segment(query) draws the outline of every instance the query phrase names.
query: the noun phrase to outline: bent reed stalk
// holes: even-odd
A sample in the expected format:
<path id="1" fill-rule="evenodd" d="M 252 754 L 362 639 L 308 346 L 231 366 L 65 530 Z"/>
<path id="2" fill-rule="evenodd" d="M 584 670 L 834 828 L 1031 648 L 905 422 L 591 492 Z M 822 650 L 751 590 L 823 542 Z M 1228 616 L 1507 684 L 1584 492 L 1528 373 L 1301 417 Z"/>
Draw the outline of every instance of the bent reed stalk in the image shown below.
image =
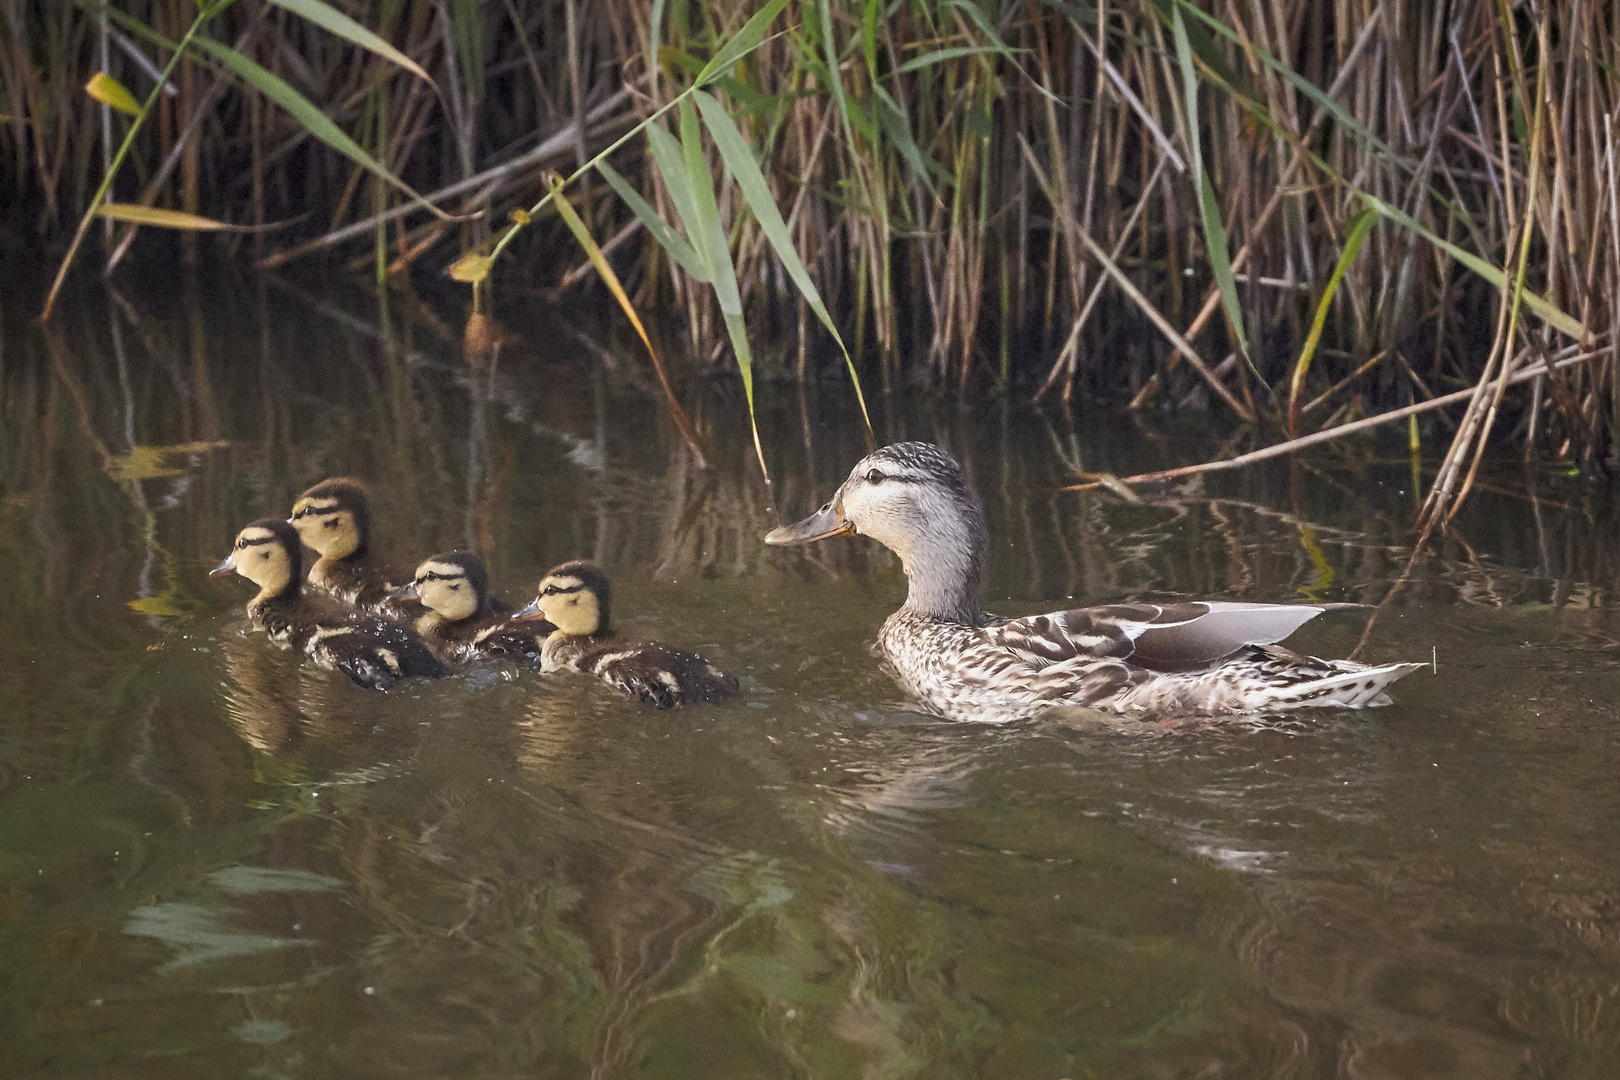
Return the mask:
<path id="1" fill-rule="evenodd" d="M 709 87 L 755 155 L 798 254 L 857 358 L 888 387 L 921 383 L 959 394 L 989 384 L 1035 393 L 1210 408 L 1299 423 L 1318 419 L 1298 404 L 1331 391 L 1340 404 L 1322 427 L 1476 388 L 1443 471 L 1445 488 L 1431 513 L 1450 512 L 1474 475 L 1482 448 L 1508 424 L 1542 451 L 1598 468 L 1610 457 L 1620 402 L 1614 345 L 1580 366 L 1530 368 L 1563 349 L 1613 341 L 1620 308 L 1620 9 L 1592 0 L 1552 0 L 1524 9 L 1489 0 L 1430 5 L 1374 0 L 972 0 L 793 0 L 757 47 Z M 702 67 L 763 5 L 754 0 L 608 0 L 589 6 L 571 0 L 243 0 L 207 29 L 305 96 L 383 167 L 465 222 L 433 217 L 329 144 L 214 57 L 188 54 L 168 81 L 114 188 L 124 198 L 253 226 L 310 215 L 299 237 L 221 234 L 218 244 L 278 263 L 370 246 L 388 271 L 439 267 L 491 241 L 492 224 L 543 196 L 542 167 L 572 171 L 690 88 Z M 126 27 L 132 20 L 172 43 L 196 15 L 191 0 L 122 0 L 102 8 L 37 0 L 0 4 L 0 175 L 9 178 L 12 228 L 65 232 L 98 185 L 102 147 L 123 134 L 80 89 L 101 68 L 145 98 L 170 54 Z M 569 191 L 584 223 L 606 249 L 636 306 L 680 313 L 692 357 L 712 361 L 737 337 L 713 290 L 664 249 L 602 177 L 587 171 Z M 743 309 L 755 323 L 769 310 L 800 348 L 751 360 L 808 375 L 826 337 L 742 194 L 725 182 L 715 203 Z M 520 272 L 586 289 L 568 231 L 547 212 L 491 284 Z M 677 204 L 641 138 L 614 151 L 611 164 L 665 221 L 679 220 Z M 394 46 L 432 81 L 297 14 L 322 7 L 340 12 Z M 1530 402 L 1502 392 L 1526 370 L 1540 370 Z M 725 176 L 718 147 L 707 146 L 708 169 Z"/>

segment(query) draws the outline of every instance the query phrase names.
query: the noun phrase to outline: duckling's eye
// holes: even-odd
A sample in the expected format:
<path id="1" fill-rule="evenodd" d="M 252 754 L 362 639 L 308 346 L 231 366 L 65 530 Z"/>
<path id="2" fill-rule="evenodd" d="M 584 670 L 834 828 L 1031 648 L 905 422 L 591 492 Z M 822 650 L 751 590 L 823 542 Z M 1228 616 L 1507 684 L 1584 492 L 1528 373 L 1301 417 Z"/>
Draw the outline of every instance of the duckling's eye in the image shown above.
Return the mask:
<path id="1" fill-rule="evenodd" d="M 541 591 L 541 596 L 549 596 L 558 594 L 560 590 L 556 585 L 546 585 Z"/>
<path id="2" fill-rule="evenodd" d="M 878 469 L 874 468 L 867 473 L 865 478 L 868 483 L 876 485 L 882 483 L 886 478 L 885 474 Z"/>

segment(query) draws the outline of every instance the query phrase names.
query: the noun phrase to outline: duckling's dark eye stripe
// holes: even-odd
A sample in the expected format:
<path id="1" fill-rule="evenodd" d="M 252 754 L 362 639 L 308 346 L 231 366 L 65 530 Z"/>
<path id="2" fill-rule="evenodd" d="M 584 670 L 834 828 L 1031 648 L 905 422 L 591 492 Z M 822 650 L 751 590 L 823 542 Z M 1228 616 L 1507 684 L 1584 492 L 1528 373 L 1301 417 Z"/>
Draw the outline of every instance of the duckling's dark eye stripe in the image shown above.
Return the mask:
<path id="1" fill-rule="evenodd" d="M 583 584 L 579 584 L 571 587 L 564 587 L 556 585 L 548 585 L 542 591 L 542 595 L 564 595 L 576 593 L 581 591 L 585 588 Z"/>
<path id="2" fill-rule="evenodd" d="M 276 542 L 277 538 L 273 536 L 267 536 L 258 538 L 243 538 L 238 541 L 237 546 L 238 549 L 244 549 L 251 546 L 257 546 Z"/>
<path id="3" fill-rule="evenodd" d="M 429 571 L 420 576 L 416 579 L 417 584 L 433 581 L 458 580 L 466 575 L 462 574 L 449 574 Z"/>

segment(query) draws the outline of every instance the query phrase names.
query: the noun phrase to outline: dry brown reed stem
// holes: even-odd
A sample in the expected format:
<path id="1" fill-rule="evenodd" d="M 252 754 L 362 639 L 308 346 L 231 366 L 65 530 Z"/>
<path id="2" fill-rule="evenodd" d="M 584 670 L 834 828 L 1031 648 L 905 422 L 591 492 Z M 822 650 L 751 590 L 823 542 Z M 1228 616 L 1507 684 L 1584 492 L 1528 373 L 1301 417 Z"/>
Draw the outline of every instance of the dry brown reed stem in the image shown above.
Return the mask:
<path id="1" fill-rule="evenodd" d="M 1062 490 L 1084 490 L 1101 486 L 1158 482 L 1206 473 L 1240 468 L 1271 458 L 1294 452 L 1357 432 L 1470 399 L 1477 393 L 1475 387 L 1316 432 L 1231 458 L 1124 477 L 1115 477 L 1068 486 Z M 1520 370 L 1506 380 L 1506 385 L 1514 385 L 1605 356 L 1610 350 L 1600 349 Z"/>

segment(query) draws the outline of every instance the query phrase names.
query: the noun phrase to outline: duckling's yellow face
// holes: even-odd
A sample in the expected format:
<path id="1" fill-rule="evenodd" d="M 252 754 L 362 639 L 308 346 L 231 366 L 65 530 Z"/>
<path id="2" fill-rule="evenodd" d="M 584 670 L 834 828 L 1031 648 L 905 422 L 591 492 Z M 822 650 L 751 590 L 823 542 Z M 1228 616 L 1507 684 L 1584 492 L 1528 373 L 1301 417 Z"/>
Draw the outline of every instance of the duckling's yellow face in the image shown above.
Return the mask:
<path id="1" fill-rule="evenodd" d="M 270 530 L 250 525 L 238 535 L 229 560 L 238 574 L 258 585 L 262 594 L 275 595 L 287 587 L 292 575 L 290 557 L 280 537 Z"/>
<path id="2" fill-rule="evenodd" d="M 564 633 L 574 635 L 590 635 L 599 632 L 601 621 L 599 598 L 581 577 L 565 573 L 549 575 L 539 585 L 536 603 L 544 618 Z"/>
<path id="3" fill-rule="evenodd" d="M 339 559 L 352 555 L 361 543 L 360 532 L 352 512 L 341 507 L 337 499 L 329 497 L 304 497 L 296 502 L 289 522 L 296 528 L 303 543 L 326 558 Z"/>
<path id="4" fill-rule="evenodd" d="M 480 603 L 477 593 L 464 568 L 456 563 L 429 560 L 418 567 L 415 573 L 415 593 L 423 604 L 450 622 L 466 619 L 477 613 Z"/>

